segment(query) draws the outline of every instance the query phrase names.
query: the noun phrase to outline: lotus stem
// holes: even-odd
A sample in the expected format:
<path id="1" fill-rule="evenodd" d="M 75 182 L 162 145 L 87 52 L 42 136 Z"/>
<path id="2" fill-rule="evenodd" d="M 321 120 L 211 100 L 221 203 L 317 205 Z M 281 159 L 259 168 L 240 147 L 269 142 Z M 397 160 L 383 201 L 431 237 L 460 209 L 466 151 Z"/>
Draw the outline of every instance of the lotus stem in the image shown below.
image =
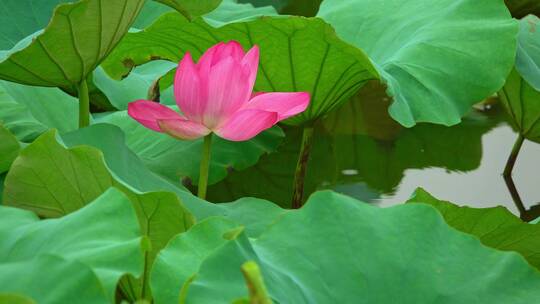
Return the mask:
<path id="1" fill-rule="evenodd" d="M 209 167 L 211 155 L 211 150 L 212 132 L 204 137 L 203 147 L 201 157 L 200 167 L 200 171 L 198 185 L 198 197 L 202 199 L 206 198 L 207 187 L 208 181 Z"/>
<path id="2" fill-rule="evenodd" d="M 85 79 L 80 82 L 78 89 L 79 105 L 79 128 L 83 128 L 88 126 L 90 123 L 90 109 L 89 94 L 87 82 Z"/>
<path id="3" fill-rule="evenodd" d="M 308 162 L 313 141 L 313 133 L 314 131 L 313 126 L 305 126 L 303 130 L 302 140 L 300 150 L 299 156 L 295 170 L 292 201 L 291 205 L 293 209 L 297 209 L 301 207 L 303 203 L 304 188 L 304 184 L 307 167 Z"/>
<path id="4" fill-rule="evenodd" d="M 514 166 L 522 146 L 524 141 L 524 136 L 520 134 L 516 140 L 508 159 L 504 170 L 503 175 L 505 177 L 511 176 Z"/>
<path id="5" fill-rule="evenodd" d="M 273 303 L 269 296 L 265 285 L 263 279 L 259 266 L 253 261 L 247 261 L 241 266 L 241 270 L 245 280 L 248 287 L 249 295 L 249 304 L 271 304 Z"/>

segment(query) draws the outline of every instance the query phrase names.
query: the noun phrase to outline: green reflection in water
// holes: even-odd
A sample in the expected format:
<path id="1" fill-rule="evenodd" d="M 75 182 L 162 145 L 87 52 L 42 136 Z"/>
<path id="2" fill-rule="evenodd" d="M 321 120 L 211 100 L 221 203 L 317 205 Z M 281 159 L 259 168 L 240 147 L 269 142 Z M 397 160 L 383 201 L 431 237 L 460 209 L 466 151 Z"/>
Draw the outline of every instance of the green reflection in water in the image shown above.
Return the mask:
<path id="1" fill-rule="evenodd" d="M 309 163 L 305 187 L 305 197 L 319 189 L 332 189 L 366 201 L 374 201 L 382 195 L 391 195 L 395 192 L 407 169 L 419 169 L 435 167 L 443 168 L 451 172 L 466 172 L 474 170 L 479 167 L 482 157 L 483 148 L 481 139 L 484 134 L 503 122 L 504 116 L 497 106 L 488 111 L 472 111 L 459 125 L 450 127 L 428 124 L 421 124 L 409 129 L 403 128 L 388 116 L 387 111 L 389 101 L 380 85 L 373 83 L 367 86 L 348 103 L 323 120 L 316 128 L 316 138 Z M 287 208 L 291 199 L 293 175 L 301 138 L 301 130 L 296 128 L 285 129 L 287 137 L 276 153 L 263 156 L 257 165 L 241 172 L 233 172 L 223 181 L 209 188 L 209 200 L 216 202 L 224 202 L 234 200 L 244 196 L 252 196 L 271 200 Z"/>

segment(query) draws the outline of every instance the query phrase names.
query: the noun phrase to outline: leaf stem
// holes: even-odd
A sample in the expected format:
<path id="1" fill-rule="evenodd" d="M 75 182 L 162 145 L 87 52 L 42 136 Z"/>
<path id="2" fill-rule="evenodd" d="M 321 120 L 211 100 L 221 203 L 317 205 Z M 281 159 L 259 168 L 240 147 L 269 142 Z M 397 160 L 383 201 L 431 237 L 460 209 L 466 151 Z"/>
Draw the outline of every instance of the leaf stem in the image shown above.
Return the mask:
<path id="1" fill-rule="evenodd" d="M 83 128 L 89 125 L 90 121 L 89 98 L 88 84 L 87 86 L 86 78 L 80 82 L 78 89 L 79 105 L 79 128 Z"/>
<path id="2" fill-rule="evenodd" d="M 211 150 L 212 132 L 204 137 L 203 148 L 201 156 L 200 169 L 199 179 L 198 186 L 198 197 L 204 199 L 206 198 L 206 195 L 208 180 L 209 167 L 211 154 Z"/>
<path id="3" fill-rule="evenodd" d="M 303 203 L 304 185 L 305 176 L 306 172 L 313 141 L 313 134 L 314 130 L 312 125 L 308 126 L 304 126 L 303 131 L 302 140 L 300 148 L 299 156 L 296 167 L 295 171 L 293 189 L 293 193 L 291 206 L 293 209 L 297 209 L 301 207 Z"/>
<path id="4" fill-rule="evenodd" d="M 516 140 L 507 161 L 503 174 L 504 177 L 511 176 L 512 172 L 513 169 L 518 156 L 524 141 L 524 136 L 520 134 Z"/>
<path id="5" fill-rule="evenodd" d="M 249 293 L 249 303 L 266 304 L 271 304 L 273 303 L 269 296 L 265 285 L 263 279 L 259 266 L 255 262 L 250 260 L 246 262 L 241 266 L 241 270 L 247 285 Z"/>

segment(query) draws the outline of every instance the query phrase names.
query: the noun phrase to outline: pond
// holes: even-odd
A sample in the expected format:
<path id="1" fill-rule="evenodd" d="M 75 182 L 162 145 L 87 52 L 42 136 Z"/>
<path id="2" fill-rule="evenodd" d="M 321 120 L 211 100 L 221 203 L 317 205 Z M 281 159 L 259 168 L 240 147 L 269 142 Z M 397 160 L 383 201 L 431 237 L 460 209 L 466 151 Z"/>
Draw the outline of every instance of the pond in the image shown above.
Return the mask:
<path id="1" fill-rule="evenodd" d="M 517 135 L 507 120 L 506 114 L 497 100 L 492 99 L 477 107 L 463 119 L 463 124 L 450 127 L 422 124 L 406 129 L 393 122 L 387 112 L 388 101 L 382 88 L 378 88 L 373 84 L 359 94 L 316 127 L 316 138 L 308 168 L 305 197 L 317 190 L 330 189 L 382 207 L 403 203 L 408 199 L 417 187 L 422 187 L 437 197 L 457 204 L 480 208 L 502 205 L 525 220 L 535 219 L 540 213 L 534 206 L 540 202 L 540 189 L 537 185 L 536 175 L 540 170 L 540 145 L 529 141 L 524 144 L 513 172 L 513 179 L 507 183 L 501 175 Z M 260 162 L 253 167 L 240 172 L 232 172 L 227 179 L 209 188 L 210 201 L 227 202 L 247 196 L 262 198 L 277 202 L 284 207 L 290 206 L 294 170 L 301 137 L 300 131 L 294 128 L 285 128 L 287 136 L 277 153 L 262 156 Z M 511 191 L 513 182 L 515 188 Z"/>

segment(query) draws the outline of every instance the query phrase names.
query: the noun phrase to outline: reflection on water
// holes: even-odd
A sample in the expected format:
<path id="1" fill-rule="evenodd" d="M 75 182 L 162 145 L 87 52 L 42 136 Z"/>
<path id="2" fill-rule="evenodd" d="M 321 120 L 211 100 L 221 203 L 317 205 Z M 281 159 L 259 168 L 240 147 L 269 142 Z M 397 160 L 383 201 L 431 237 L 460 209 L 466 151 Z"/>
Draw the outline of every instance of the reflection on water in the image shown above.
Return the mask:
<path id="1" fill-rule="evenodd" d="M 383 193 L 380 197 L 371 201 L 381 206 L 387 206 L 402 202 L 407 199 L 415 188 L 421 186 L 438 198 L 475 207 L 488 207 L 498 205 L 504 206 L 514 213 L 519 215 L 519 210 L 515 203 L 502 175 L 505 163 L 517 135 L 507 124 L 503 123 L 484 135 L 482 139 L 482 155 L 480 167 L 468 172 L 453 172 L 441 168 L 413 169 L 407 170 L 401 182 L 394 193 Z M 540 201 L 540 188 L 538 184 L 538 175 L 540 171 L 540 145 L 526 141 L 523 147 L 513 172 L 513 180 L 524 207 L 529 209 Z"/>
<path id="2" fill-rule="evenodd" d="M 331 189 L 383 207 L 401 203 L 407 200 L 417 187 L 422 187 L 438 198 L 475 207 L 488 207 L 501 205 L 529 220 L 537 217 L 538 208 L 530 208 L 540 202 L 540 189 L 535 174 L 540 171 L 540 145 L 528 141 L 524 144 L 515 167 L 513 178 L 516 191 L 509 191 L 502 174 L 506 160 L 517 136 L 506 121 L 504 112 L 496 105 L 485 111 L 472 111 L 458 126 L 448 127 L 423 123 L 409 129 L 403 128 L 392 120 L 387 113 L 389 101 L 381 87 L 374 83 L 368 85 L 354 98 L 319 124 L 316 128 L 316 135 L 305 183 L 306 197 L 315 190 Z M 244 196 L 252 196 L 267 199 L 286 207 L 291 203 L 292 181 L 302 133 L 298 128 L 286 128 L 287 137 L 276 153 L 263 156 L 258 164 L 242 172 L 233 172 L 223 181 L 209 188 L 209 200 L 217 202 L 231 201 Z"/>

